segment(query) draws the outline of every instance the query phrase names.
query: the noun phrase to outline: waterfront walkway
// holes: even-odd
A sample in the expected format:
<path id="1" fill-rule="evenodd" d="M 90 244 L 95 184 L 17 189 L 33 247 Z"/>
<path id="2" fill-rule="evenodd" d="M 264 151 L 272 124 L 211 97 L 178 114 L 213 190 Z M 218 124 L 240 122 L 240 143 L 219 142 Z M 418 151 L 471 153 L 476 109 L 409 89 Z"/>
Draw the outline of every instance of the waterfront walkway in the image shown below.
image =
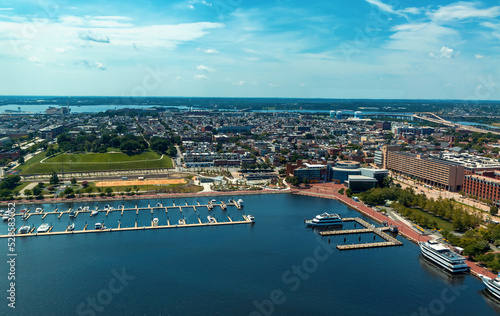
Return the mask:
<path id="1" fill-rule="evenodd" d="M 413 230 L 412 227 L 401 221 L 394 220 L 382 213 L 376 211 L 372 208 L 365 205 L 361 202 L 357 202 L 337 192 L 341 189 L 346 187 L 340 184 L 324 183 L 326 184 L 314 184 L 305 189 L 292 189 L 290 193 L 294 194 L 319 197 L 324 198 L 335 199 L 343 203 L 353 209 L 374 220 L 379 223 L 385 221 L 390 225 L 398 225 L 399 233 L 406 238 L 415 243 L 424 242 L 432 238 L 428 236 L 422 235 Z M 479 266 L 474 262 L 467 260 L 467 264 L 470 268 L 471 274 L 478 276 L 478 274 L 486 275 L 491 278 L 495 278 L 496 274 L 486 269 Z"/>

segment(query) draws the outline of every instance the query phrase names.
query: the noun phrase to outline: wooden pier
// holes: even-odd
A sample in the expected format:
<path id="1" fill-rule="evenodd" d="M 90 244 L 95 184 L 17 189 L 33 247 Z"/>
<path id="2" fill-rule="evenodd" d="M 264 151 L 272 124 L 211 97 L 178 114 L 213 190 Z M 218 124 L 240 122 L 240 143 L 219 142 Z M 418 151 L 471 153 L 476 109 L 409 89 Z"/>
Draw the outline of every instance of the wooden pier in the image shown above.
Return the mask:
<path id="1" fill-rule="evenodd" d="M 347 234 L 351 234 L 374 233 L 386 241 L 384 242 L 365 243 L 359 244 L 337 245 L 337 249 L 342 250 L 346 250 L 361 249 L 381 247 L 400 246 L 404 243 L 383 232 L 391 229 L 388 227 L 381 227 L 377 228 L 370 224 L 360 218 L 344 218 L 343 221 L 345 222 L 354 221 L 358 223 L 365 228 L 358 229 L 344 230 L 324 231 L 320 232 L 320 236 L 342 235 Z"/>
<path id="2" fill-rule="evenodd" d="M 45 233 L 33 233 L 35 230 L 34 226 L 30 233 L 24 234 L 15 234 L 14 237 L 32 237 L 41 236 L 64 235 L 75 234 L 90 233 L 109 232 L 126 231 L 139 230 L 158 229 L 181 228 L 195 227 L 214 226 L 229 225 L 246 224 L 250 224 L 252 223 L 247 217 L 243 215 L 243 220 L 238 221 L 234 221 L 229 218 L 230 222 L 203 223 L 199 218 L 197 219 L 198 223 L 189 224 L 171 225 L 169 220 L 167 218 L 167 225 L 157 226 L 138 226 L 136 222 L 134 227 L 121 227 L 121 223 L 120 221 L 117 228 L 107 228 L 102 230 L 88 229 L 88 224 L 86 224 L 83 230 L 63 231 L 52 231 L 53 226 L 50 227 L 49 232 Z M 0 235 L 0 238 L 5 238 L 12 237 L 12 235 Z"/>
<path id="3" fill-rule="evenodd" d="M 192 208 L 197 213 L 197 207 L 205 207 L 209 210 L 212 210 L 214 206 L 220 206 L 222 210 L 227 210 L 228 206 L 233 206 L 240 210 L 242 209 L 241 205 L 234 201 L 233 203 L 227 204 L 221 200 L 221 203 L 215 203 L 209 202 L 206 204 L 200 204 L 199 202 L 195 205 L 189 205 L 186 202 L 185 205 L 176 205 L 174 202 L 172 206 L 159 205 L 155 206 L 139 207 L 137 206 L 129 208 L 125 208 L 123 205 L 117 208 L 109 209 L 103 209 L 101 210 L 96 207 L 96 211 L 103 213 L 107 216 L 111 213 L 116 211 L 121 213 L 122 216 L 126 212 L 131 211 L 135 211 L 136 215 L 138 215 L 140 211 L 149 211 L 152 215 L 155 210 L 164 210 L 167 214 L 169 209 L 178 209 L 182 213 L 186 209 Z M 56 215 L 57 213 L 59 219 L 66 214 L 71 214 L 71 208 L 66 211 L 58 211 L 57 209 L 51 212 L 47 212 L 43 210 L 39 212 L 30 212 L 14 214 L 13 216 L 24 216 L 23 219 L 26 220 L 31 216 L 42 215 L 42 219 L 50 215 Z M 75 218 L 81 213 L 90 213 L 93 211 L 89 209 L 84 209 L 75 211 Z"/>

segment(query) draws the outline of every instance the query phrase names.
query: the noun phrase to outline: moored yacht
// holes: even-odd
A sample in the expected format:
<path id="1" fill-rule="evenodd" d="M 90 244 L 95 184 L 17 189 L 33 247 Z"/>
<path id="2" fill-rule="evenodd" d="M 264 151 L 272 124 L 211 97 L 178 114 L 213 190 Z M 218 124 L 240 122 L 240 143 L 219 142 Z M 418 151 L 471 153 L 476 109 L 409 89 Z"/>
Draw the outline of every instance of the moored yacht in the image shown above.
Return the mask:
<path id="1" fill-rule="evenodd" d="M 248 214 L 247 217 L 250 222 L 254 223 L 255 221 L 255 217 L 252 215 Z"/>
<path id="2" fill-rule="evenodd" d="M 421 249 L 423 256 L 428 259 L 452 273 L 467 272 L 469 268 L 466 263 L 464 257 L 452 251 L 448 248 L 434 240 L 430 240 L 426 242 L 418 242 Z"/>
<path id="3" fill-rule="evenodd" d="M 31 228 L 30 226 L 21 226 L 19 229 L 18 233 L 21 234 L 25 234 L 30 232 Z"/>
<path id="4" fill-rule="evenodd" d="M 185 219 L 179 219 L 178 221 L 178 225 L 186 225 Z"/>
<path id="5" fill-rule="evenodd" d="M 94 216 L 96 216 L 98 214 L 98 210 L 95 210 L 91 212 L 91 217 Z"/>
<path id="6" fill-rule="evenodd" d="M 70 224 L 67 228 L 67 231 L 73 231 L 75 228 L 75 224 L 74 223 Z"/>
<path id="7" fill-rule="evenodd" d="M 158 226 L 159 219 L 158 218 L 154 218 L 152 222 L 152 226 Z"/>
<path id="8" fill-rule="evenodd" d="M 212 223 L 216 223 L 216 221 L 215 217 L 209 215 L 208 217 L 207 215 L 208 223 L 214 224 Z"/>
<path id="9" fill-rule="evenodd" d="M 44 233 L 48 232 L 49 228 L 50 230 L 50 225 L 48 223 L 44 223 L 40 225 L 37 229 L 37 233 Z"/>
<path id="10" fill-rule="evenodd" d="M 337 214 L 330 214 L 326 212 L 322 213 L 324 214 L 317 215 L 314 219 L 310 220 L 306 220 L 305 222 L 307 226 L 318 227 L 339 226 L 343 226 L 342 218 Z"/>
<path id="11" fill-rule="evenodd" d="M 482 280 L 489 292 L 493 294 L 497 299 L 500 299 L 500 272 L 497 277 L 494 279 L 492 279 L 486 276 L 479 274 L 479 276 Z"/>

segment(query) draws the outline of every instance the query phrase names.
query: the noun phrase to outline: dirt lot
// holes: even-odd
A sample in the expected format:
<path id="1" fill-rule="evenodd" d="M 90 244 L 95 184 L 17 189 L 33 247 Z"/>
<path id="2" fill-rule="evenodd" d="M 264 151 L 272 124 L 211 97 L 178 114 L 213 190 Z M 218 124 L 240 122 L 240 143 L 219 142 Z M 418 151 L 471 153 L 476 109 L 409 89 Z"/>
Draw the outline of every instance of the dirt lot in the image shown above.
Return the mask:
<path id="1" fill-rule="evenodd" d="M 184 184 L 188 182 L 184 179 L 146 179 L 144 180 L 124 180 L 108 181 L 104 181 L 96 182 L 95 185 L 97 187 L 101 187 L 103 186 L 108 187 L 123 186 L 146 185 L 146 184 L 151 185 L 159 185 L 180 184 Z"/>

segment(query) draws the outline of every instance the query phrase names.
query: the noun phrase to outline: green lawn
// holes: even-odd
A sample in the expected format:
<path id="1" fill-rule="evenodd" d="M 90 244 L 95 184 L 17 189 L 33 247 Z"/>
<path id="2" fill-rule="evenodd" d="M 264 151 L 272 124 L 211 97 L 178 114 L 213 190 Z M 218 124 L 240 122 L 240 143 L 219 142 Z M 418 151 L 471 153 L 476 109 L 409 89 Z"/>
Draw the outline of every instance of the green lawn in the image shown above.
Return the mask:
<path id="1" fill-rule="evenodd" d="M 15 168 L 15 170 L 20 170 L 21 172 L 21 174 L 30 174 L 30 166 L 32 167 L 36 165 L 43 159 L 46 157 L 46 152 L 41 152 L 27 161 L 23 164 Z"/>
<path id="2" fill-rule="evenodd" d="M 70 172 L 105 171 L 118 170 L 145 169 L 170 168 L 173 166 L 171 158 L 166 155 L 160 160 L 161 156 L 154 152 L 149 151 L 136 155 L 129 156 L 123 153 L 97 153 L 75 154 L 61 154 L 47 159 L 42 163 L 40 162 L 45 154 L 38 160 L 38 155 L 31 160 L 31 168 L 23 165 L 21 174 L 37 174 L 57 172 L 62 172 L 63 168 L 65 173 Z"/>
<path id="3" fill-rule="evenodd" d="M 439 229 L 450 231 L 454 231 L 453 224 L 447 221 L 428 213 L 419 209 L 412 209 L 414 212 L 421 215 L 429 220 L 433 220 L 436 221 L 437 225 L 438 225 Z"/>

